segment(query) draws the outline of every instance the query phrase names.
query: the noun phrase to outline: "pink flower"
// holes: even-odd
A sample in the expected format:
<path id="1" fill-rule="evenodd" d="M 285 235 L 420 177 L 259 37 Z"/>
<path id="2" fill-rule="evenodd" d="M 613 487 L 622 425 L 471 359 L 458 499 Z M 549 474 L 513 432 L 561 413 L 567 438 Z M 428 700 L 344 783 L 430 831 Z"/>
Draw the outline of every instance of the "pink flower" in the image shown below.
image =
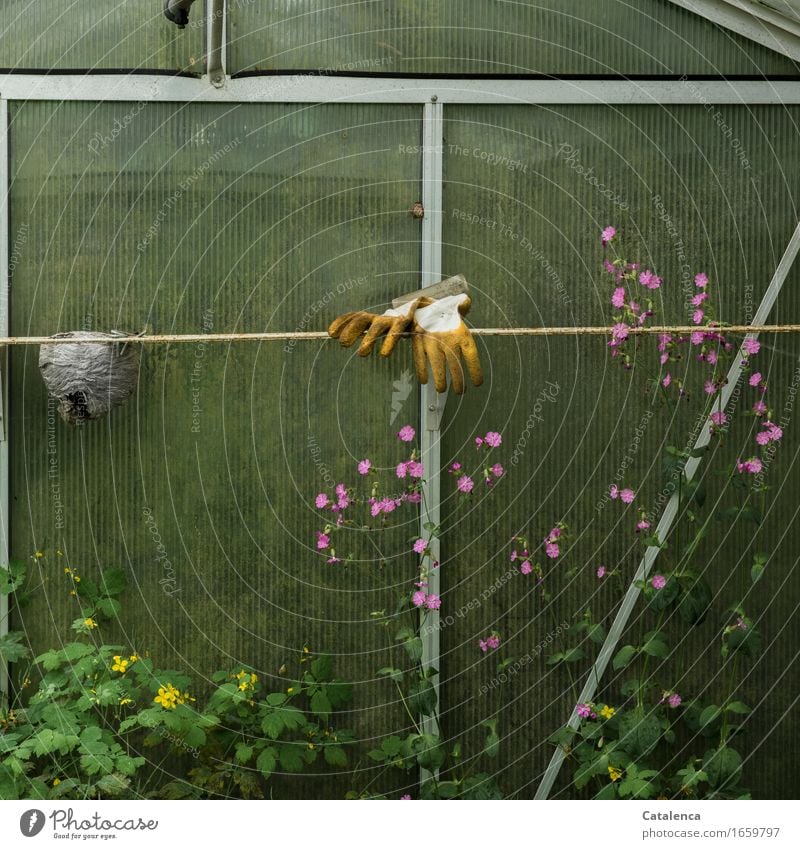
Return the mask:
<path id="1" fill-rule="evenodd" d="M 582 718 L 588 718 L 591 713 L 591 705 L 582 703 L 577 705 L 576 710 L 577 714 Z"/>
<path id="2" fill-rule="evenodd" d="M 545 546 L 545 551 L 548 557 L 552 559 L 559 557 L 560 551 L 558 544 L 551 542 L 547 542 Z"/>
<path id="3" fill-rule="evenodd" d="M 616 235 L 616 228 L 612 226 L 608 226 L 604 228 L 601 234 L 601 243 L 604 247 L 613 240 Z"/>
<path id="4" fill-rule="evenodd" d="M 741 460 L 737 460 L 737 471 L 741 473 L 745 472 L 751 474 L 759 474 L 763 469 L 763 464 L 759 457 L 753 457 L 742 462 Z"/>
<path id="5" fill-rule="evenodd" d="M 704 333 L 700 331 L 693 331 L 690 336 L 690 341 L 692 345 L 696 346 L 702 344 L 704 340 Z"/>
<path id="6" fill-rule="evenodd" d="M 408 794 L 406 794 L 402 796 L 401 795 L 400 800 L 410 800 L 413 798 Z"/>
<path id="7" fill-rule="evenodd" d="M 761 431 L 756 435 L 755 439 L 758 444 L 764 446 L 770 442 L 770 435 L 768 431 Z"/>
<path id="8" fill-rule="evenodd" d="M 404 425 L 397 434 L 398 439 L 405 442 L 409 442 L 413 440 L 415 436 L 415 429 L 410 425 Z"/>
<path id="9" fill-rule="evenodd" d="M 716 384 L 711 380 L 705 382 L 704 386 L 704 390 L 706 394 L 711 395 L 715 394 L 717 390 Z"/>
<path id="10" fill-rule="evenodd" d="M 615 324 L 612 328 L 612 339 L 618 341 L 624 341 L 629 335 L 629 326 L 623 322 Z"/>
<path id="11" fill-rule="evenodd" d="M 713 365 L 717 363 L 718 357 L 716 350 L 709 350 L 706 355 L 706 360 L 708 363 Z"/>
<path id="12" fill-rule="evenodd" d="M 696 275 L 694 279 L 694 282 L 697 287 L 703 289 L 707 286 L 709 281 L 707 275 L 701 272 Z"/>
<path id="13" fill-rule="evenodd" d="M 624 503 L 629 504 L 633 502 L 635 497 L 635 492 L 632 490 L 627 488 L 619 491 L 619 497 Z"/>
<path id="14" fill-rule="evenodd" d="M 696 309 L 692 315 L 692 319 L 693 323 L 697 324 L 701 323 L 704 317 L 704 311 L 701 309 Z"/>
<path id="15" fill-rule="evenodd" d="M 616 500 L 619 496 L 619 492 L 618 487 L 613 483 L 610 488 L 610 492 L 609 494 L 611 499 Z"/>
<path id="16" fill-rule="evenodd" d="M 406 469 L 409 475 L 413 478 L 419 478 L 423 477 L 424 473 L 424 468 L 422 464 L 416 461 L 409 461 L 406 465 Z"/>
<path id="17" fill-rule="evenodd" d="M 417 590 L 412 596 L 412 602 L 415 607 L 421 607 L 425 604 L 427 596 L 425 592 L 421 590 Z"/>
<path id="18" fill-rule="evenodd" d="M 759 342 L 751 337 L 747 337 L 742 344 L 742 350 L 746 353 L 750 355 L 754 355 L 758 353 L 761 347 Z"/>
<path id="19" fill-rule="evenodd" d="M 498 635 L 492 634 L 488 639 L 487 637 L 486 643 L 487 647 L 491 649 L 497 649 L 500 644 L 500 639 Z"/>
<path id="20" fill-rule="evenodd" d="M 501 477 L 504 473 L 504 469 L 502 465 L 496 462 L 490 469 L 491 473 L 496 477 Z"/>
<path id="21" fill-rule="evenodd" d="M 764 424 L 769 427 L 770 435 L 772 441 L 778 441 L 783 437 L 783 432 L 781 428 L 771 422 L 765 422 Z"/>
<path id="22" fill-rule="evenodd" d="M 606 567 L 602 565 L 597 568 L 596 573 L 597 578 L 601 579 L 605 576 L 606 572 Z"/>
<path id="23" fill-rule="evenodd" d="M 414 552 L 420 554 L 424 553 L 427 547 L 427 543 L 425 539 L 419 538 L 413 543 L 413 548 Z"/>
<path id="24" fill-rule="evenodd" d="M 532 566 L 530 562 L 526 560 L 520 566 L 520 570 L 521 574 L 526 575 L 530 574 L 532 570 Z"/>
<path id="25" fill-rule="evenodd" d="M 462 467 L 460 462 L 453 462 L 450 468 L 450 472 L 455 472 L 460 471 Z"/>
<path id="26" fill-rule="evenodd" d="M 709 296 L 707 292 L 703 291 L 694 296 L 691 300 L 692 305 L 698 307 L 706 300 Z"/>
<path id="27" fill-rule="evenodd" d="M 464 493 L 468 493 L 472 491 L 474 487 L 474 482 L 471 477 L 464 475 L 459 478 L 457 482 L 457 486 L 458 490 Z"/>
<path id="28" fill-rule="evenodd" d="M 364 459 L 358 463 L 357 467 L 359 474 L 363 475 L 367 475 L 370 470 L 372 465 L 370 459 Z"/>
<path id="29" fill-rule="evenodd" d="M 674 709 L 680 706 L 682 702 L 682 697 L 676 693 L 672 693 L 668 699 L 668 703 L 670 707 Z"/>
<path id="30" fill-rule="evenodd" d="M 406 498 L 409 503 L 421 503 L 421 492 L 411 492 L 406 494 Z"/>
<path id="31" fill-rule="evenodd" d="M 317 538 L 317 549 L 322 550 L 326 549 L 330 543 L 330 537 L 326 534 L 318 531 L 316 532 Z"/>
<path id="32" fill-rule="evenodd" d="M 480 437 L 476 437 L 474 441 L 476 446 L 476 448 L 480 448 L 483 444 L 484 440 Z"/>
<path id="33" fill-rule="evenodd" d="M 485 436 L 485 441 L 490 447 L 495 448 L 500 446 L 502 442 L 502 438 L 500 434 L 496 432 L 488 432 Z"/>
<path id="34" fill-rule="evenodd" d="M 661 285 L 662 279 L 656 276 L 650 269 L 647 269 L 639 275 L 639 282 L 646 287 L 652 290 L 658 289 Z"/>
<path id="35" fill-rule="evenodd" d="M 655 575 L 651 580 L 651 585 L 657 590 L 662 589 L 666 584 L 666 580 L 664 576 L 660 575 Z"/>
<path id="36" fill-rule="evenodd" d="M 753 405 L 752 409 L 754 413 L 758 416 L 762 415 L 766 412 L 767 408 L 766 404 L 759 398 Z"/>
<path id="37" fill-rule="evenodd" d="M 441 601 L 440 596 L 433 594 L 427 596 L 425 600 L 425 604 L 426 608 L 433 610 L 438 610 L 441 606 Z"/>
<path id="38" fill-rule="evenodd" d="M 407 474 L 408 469 L 407 468 L 407 462 L 402 462 L 397 465 L 396 470 L 396 474 L 398 478 L 405 478 Z"/>
<path id="39" fill-rule="evenodd" d="M 718 427 L 721 427 L 727 423 L 728 419 L 726 413 L 718 410 L 711 413 L 710 418 L 713 424 Z"/>
<path id="40" fill-rule="evenodd" d="M 318 509 L 322 509 L 326 507 L 330 502 L 329 497 L 324 493 L 319 493 L 316 497 L 315 501 L 315 505 Z"/>
<path id="41" fill-rule="evenodd" d="M 625 302 L 626 293 L 624 287 L 617 287 L 614 291 L 611 300 L 612 306 L 618 309 L 622 308 Z"/>
<path id="42" fill-rule="evenodd" d="M 646 518 L 642 518 L 636 525 L 637 531 L 644 531 L 648 530 L 651 526 L 649 522 Z"/>
<path id="43" fill-rule="evenodd" d="M 749 385 L 755 387 L 761 383 L 762 379 L 762 374 L 759 372 L 755 372 L 750 376 L 749 381 Z"/>
<path id="44" fill-rule="evenodd" d="M 671 384 L 671 374 L 669 373 L 668 372 L 662 380 L 662 386 L 667 387 Z M 667 357 L 666 353 L 664 356 Z"/>

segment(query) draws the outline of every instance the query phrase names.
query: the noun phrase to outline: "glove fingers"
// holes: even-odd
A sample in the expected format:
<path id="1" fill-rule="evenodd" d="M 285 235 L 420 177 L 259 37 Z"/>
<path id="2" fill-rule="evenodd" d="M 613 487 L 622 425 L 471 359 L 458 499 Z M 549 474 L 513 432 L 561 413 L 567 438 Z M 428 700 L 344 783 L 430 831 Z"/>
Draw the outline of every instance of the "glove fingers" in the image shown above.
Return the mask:
<path id="1" fill-rule="evenodd" d="M 408 327 L 411 322 L 411 317 L 405 318 L 395 318 L 387 333 L 386 337 L 380 350 L 381 357 L 388 357 L 392 352 L 403 333 L 407 331 Z"/>
<path id="2" fill-rule="evenodd" d="M 367 327 L 369 327 L 375 318 L 373 314 L 363 312 L 359 312 L 354 314 L 350 321 L 342 330 L 339 337 L 342 345 L 349 348 L 360 336 Z"/>
<path id="3" fill-rule="evenodd" d="M 461 349 L 460 342 L 457 336 L 448 334 L 441 341 L 441 347 L 444 353 L 451 375 L 451 387 L 456 395 L 463 395 L 465 390 L 464 373 L 459 356 Z"/>
<path id="4" fill-rule="evenodd" d="M 368 356 L 372 351 L 375 344 L 380 337 L 391 330 L 394 319 L 389 317 L 379 316 L 375 318 L 365 336 L 357 352 L 358 356 Z"/>
<path id="5" fill-rule="evenodd" d="M 435 385 L 437 392 L 443 392 L 447 389 L 446 374 L 446 362 L 445 357 L 440 340 L 436 339 L 431 334 L 426 334 L 423 339 L 425 353 L 430 363 Z"/>
<path id="6" fill-rule="evenodd" d="M 473 385 L 477 387 L 483 383 L 483 376 L 476 344 L 470 332 L 467 330 L 464 334 L 461 340 L 461 351 L 469 373 Z"/>
<path id="7" fill-rule="evenodd" d="M 336 318 L 329 326 L 328 331 L 329 337 L 338 338 L 343 328 L 357 313 L 352 311 L 344 314 Z"/>
<path id="8" fill-rule="evenodd" d="M 464 300 L 459 304 L 458 309 L 462 317 L 468 314 L 471 307 L 471 299 L 467 295 Z"/>
<path id="9" fill-rule="evenodd" d="M 427 384 L 428 380 L 428 372 L 424 341 L 425 337 L 421 332 L 415 332 L 412 336 L 412 352 L 414 364 L 418 380 L 422 384 Z"/>

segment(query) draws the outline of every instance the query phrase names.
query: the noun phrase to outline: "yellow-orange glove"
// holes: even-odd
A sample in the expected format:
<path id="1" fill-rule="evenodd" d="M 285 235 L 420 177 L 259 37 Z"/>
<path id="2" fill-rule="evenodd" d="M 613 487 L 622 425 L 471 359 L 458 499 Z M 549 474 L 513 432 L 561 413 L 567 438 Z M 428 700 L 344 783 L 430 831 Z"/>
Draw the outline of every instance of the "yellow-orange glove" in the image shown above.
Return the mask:
<path id="1" fill-rule="evenodd" d="M 483 377 L 476 345 L 463 319 L 470 309 L 471 300 L 466 293 L 444 297 L 416 309 L 413 318 L 412 350 L 417 376 L 421 383 L 427 383 L 428 377 L 427 360 L 430 364 L 437 392 L 445 392 L 447 385 L 445 368 L 449 367 L 453 391 L 460 396 L 465 392 L 465 384 L 461 358 L 465 361 L 473 386 L 482 385 Z"/>
<path id="2" fill-rule="evenodd" d="M 379 353 L 384 357 L 390 356 L 402 334 L 410 330 L 419 303 L 430 303 L 429 299 L 417 299 L 394 309 L 389 309 L 381 315 L 374 314 L 364 311 L 349 312 L 335 319 L 328 329 L 329 336 L 339 339 L 342 346 L 350 347 L 366 330 L 366 334 L 357 352 L 358 356 L 368 356 L 379 338 L 385 337 Z"/>

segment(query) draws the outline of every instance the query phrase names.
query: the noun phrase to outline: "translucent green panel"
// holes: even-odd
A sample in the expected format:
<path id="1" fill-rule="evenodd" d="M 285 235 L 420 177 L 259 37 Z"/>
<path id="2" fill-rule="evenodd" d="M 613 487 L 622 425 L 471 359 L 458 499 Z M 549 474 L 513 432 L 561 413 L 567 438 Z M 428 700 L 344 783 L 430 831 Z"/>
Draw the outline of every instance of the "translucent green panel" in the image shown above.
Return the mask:
<path id="1" fill-rule="evenodd" d="M 158 0 L 134 3 L 117 0 L 94 0 L 90 3 L 79 0 L 5 0 L 0 25 L 0 69 L 7 70 L 150 70 L 203 73 L 204 37 L 203 2 L 197 2 L 193 8 L 189 25 L 182 31 L 163 16 L 163 3 Z"/>
<path id="2" fill-rule="evenodd" d="M 611 360 L 605 338 L 481 339 L 486 384 L 447 409 L 443 456 L 476 465 L 472 436 L 501 430 L 505 444 L 495 453 L 508 472 L 489 495 L 489 513 L 463 510 L 449 493 L 442 511 L 452 528 L 442 553 L 443 613 L 454 617 L 441 634 L 445 730 L 450 737 L 471 733 L 480 746 L 479 722 L 497 711 L 503 743 L 499 760 L 480 764 L 497 775 L 506 795 L 532 796 L 553 750 L 547 739 L 570 715 L 599 646 L 582 637 L 566 638 L 560 632 L 588 611 L 607 627 L 639 561 L 638 506 L 653 517 L 663 504 L 662 453 L 666 443 L 684 448 L 703 422 L 697 418 L 707 366 L 687 354 L 673 372 L 692 388 L 692 404 L 681 401 L 675 410 L 644 379 L 659 369 L 654 340 L 641 344 L 632 373 Z M 607 324 L 613 287 L 601 275 L 600 231 L 612 223 L 619 229 L 627 257 L 651 265 L 666 281 L 654 297 L 655 320 L 688 322 L 685 299 L 696 271 L 708 271 L 723 320 L 750 321 L 798 220 L 800 165 L 796 157 L 799 110 L 736 107 L 626 108 L 449 108 L 445 110 L 444 274 L 465 273 L 476 294 L 470 319 L 477 327 Z M 675 681 L 655 662 L 648 704 L 656 703 L 663 689 L 677 688 L 687 699 L 724 700 L 731 670 L 719 671 L 720 633 L 731 620 L 726 608 L 742 600 L 763 633 L 766 650 L 752 666 L 738 666 L 736 698 L 756 707 L 739 748 L 752 756 L 744 783 L 759 797 L 797 797 L 797 776 L 785 769 L 784 752 L 793 745 L 792 729 L 781 719 L 799 678 L 794 646 L 788 636 L 797 626 L 798 479 L 795 395 L 800 377 L 800 342 L 793 337 L 765 337 L 757 366 L 766 376 L 775 416 L 787 418 L 786 436 L 767 473 L 769 512 L 761 525 L 745 521 L 735 527 L 713 520 L 692 567 L 706 575 L 715 593 L 711 614 L 674 652 L 668 666 Z M 704 461 L 705 516 L 737 504 L 740 497 L 721 472 L 755 451 L 753 418 L 744 415 L 759 394 L 745 383 L 731 408 L 738 423 Z M 510 538 L 522 532 L 530 538 L 546 578 L 540 586 L 509 562 Z M 800 314 L 800 267 L 794 266 L 770 320 L 796 322 Z M 558 520 L 568 522 L 574 536 L 569 553 L 554 563 L 546 557 L 541 542 Z M 772 575 L 750 590 L 751 555 L 758 550 L 774 552 Z M 639 606 L 623 642 L 637 643 L 658 620 Z M 600 698 L 619 706 L 625 673 L 609 672 Z M 548 666 L 547 657 L 570 646 L 582 648 L 582 662 Z M 631 509 L 606 497 L 611 482 L 637 490 Z M 493 685 L 500 658 L 523 658 L 505 686 Z M 477 644 L 495 628 L 503 635 L 502 651 L 484 657 Z M 572 796 L 573 761 L 566 763 L 558 796 Z M 707 748 L 706 740 L 681 748 L 680 759 Z M 618 578 L 597 580 L 598 565 L 617 571 Z M 669 570 L 672 547 L 662 554 L 661 569 Z"/>
<path id="3" fill-rule="evenodd" d="M 729 32 L 664 0 L 591 0 L 461 0 L 431 0 L 425 4 L 410 0 L 388 3 L 372 0 L 363 3 L 280 0 L 272 4 L 232 3 L 230 9 L 230 53 L 233 73 L 293 69 L 368 73 L 591 74 L 796 74 L 796 66 L 788 59 Z"/>
<path id="4" fill-rule="evenodd" d="M 358 683 L 353 710 L 338 721 L 361 735 L 379 735 L 404 724 L 394 706 L 386 706 L 385 688 L 371 683 L 384 636 L 367 617 L 398 582 L 411 582 L 416 563 L 402 559 L 390 569 L 327 566 L 315 543 L 325 519 L 313 507 L 314 494 L 355 479 L 355 462 L 395 430 L 394 385 L 410 365 L 406 357 L 364 360 L 330 342 L 147 346 L 137 395 L 106 419 L 75 430 L 63 424 L 47 400 L 37 366 L 37 348 L 15 350 L 12 356 L 12 546 L 16 557 L 59 547 L 82 576 L 96 577 L 101 567 L 122 566 L 130 577 L 119 634 L 104 629 L 105 639 L 124 640 L 165 668 L 189 668 L 199 691 L 207 690 L 212 670 L 251 665 L 269 687 L 285 688 L 304 646 L 333 653 L 342 678 Z M 398 145 L 419 145 L 420 122 L 417 108 L 348 105 L 290 108 L 281 105 L 225 107 L 149 105 L 109 144 L 91 153 L 92 140 L 125 117 L 126 105 L 36 103 L 12 108 L 11 233 L 21 234 L 12 280 L 13 332 L 46 334 L 72 328 L 120 328 L 182 333 L 275 330 L 322 330 L 335 315 L 355 306 L 382 306 L 396 291 L 419 286 L 419 225 L 407 212 L 420 190 L 420 160 L 398 152 Z M 66 638 L 78 612 L 60 567 L 50 559 L 17 626 L 25 629 L 36 651 Z M 353 781 L 340 777 L 301 792 L 341 798 Z M 411 422 L 418 414 L 415 392 L 403 401 L 402 416 Z M 362 763 L 358 790 L 378 775 Z M 411 508 L 399 521 L 416 524 L 418 514 Z M 289 785 L 275 792 L 297 795 L 299 786 Z"/>

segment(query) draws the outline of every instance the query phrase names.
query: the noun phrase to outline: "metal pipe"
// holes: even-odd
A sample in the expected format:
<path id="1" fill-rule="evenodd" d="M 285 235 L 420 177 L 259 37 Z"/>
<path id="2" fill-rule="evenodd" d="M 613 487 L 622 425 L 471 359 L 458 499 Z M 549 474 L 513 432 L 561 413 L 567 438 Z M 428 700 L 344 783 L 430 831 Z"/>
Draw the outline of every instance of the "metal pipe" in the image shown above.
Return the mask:
<path id="1" fill-rule="evenodd" d="M 226 12 L 225 0 L 206 0 L 207 25 L 206 30 L 206 70 L 209 81 L 216 88 L 222 88 L 226 81 L 226 71 L 224 65 L 223 36 L 225 28 L 224 23 Z"/>

